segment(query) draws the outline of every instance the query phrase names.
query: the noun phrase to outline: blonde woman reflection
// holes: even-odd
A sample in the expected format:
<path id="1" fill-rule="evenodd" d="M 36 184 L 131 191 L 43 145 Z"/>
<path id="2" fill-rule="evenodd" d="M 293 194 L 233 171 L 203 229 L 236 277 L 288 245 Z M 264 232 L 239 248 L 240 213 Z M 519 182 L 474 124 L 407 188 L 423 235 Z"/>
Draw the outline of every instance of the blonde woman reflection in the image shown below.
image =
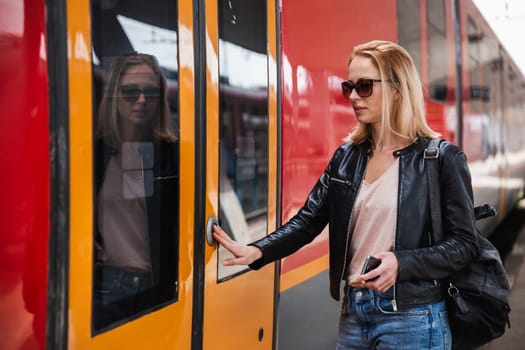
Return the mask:
<path id="1" fill-rule="evenodd" d="M 155 306 L 174 299 L 176 295 L 176 265 L 178 213 L 178 144 L 170 122 L 166 83 L 154 56 L 136 53 L 116 58 L 106 85 L 99 110 L 95 153 L 96 201 L 96 217 L 94 293 L 94 327 L 98 329 L 143 313 Z"/>

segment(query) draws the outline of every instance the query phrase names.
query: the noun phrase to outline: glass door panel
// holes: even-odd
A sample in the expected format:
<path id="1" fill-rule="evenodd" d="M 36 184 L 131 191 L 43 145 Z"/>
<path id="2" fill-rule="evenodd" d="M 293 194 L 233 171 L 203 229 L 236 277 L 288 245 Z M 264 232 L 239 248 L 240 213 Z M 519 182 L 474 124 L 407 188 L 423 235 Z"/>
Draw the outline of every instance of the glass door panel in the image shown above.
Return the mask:
<path id="1" fill-rule="evenodd" d="M 217 216 L 223 228 L 239 242 L 247 243 L 263 236 L 273 227 L 269 222 L 275 222 L 275 212 L 271 209 L 274 198 L 275 172 L 269 175 L 270 163 L 274 166 L 276 153 L 269 153 L 275 139 L 271 136 L 275 131 L 275 113 L 269 114 L 269 106 L 275 106 L 275 99 L 270 99 L 270 83 L 269 73 L 270 62 L 269 47 L 274 47 L 274 35 L 269 41 L 268 18 L 276 16 L 274 5 L 262 0 L 239 1 L 221 0 L 216 3 L 206 2 L 206 44 L 207 74 L 206 91 L 207 107 L 206 134 L 207 217 Z M 271 264 L 258 271 L 251 271 L 245 266 L 227 268 L 222 265 L 222 260 L 230 253 L 215 245 L 207 245 L 205 253 L 205 272 L 203 349 L 272 349 L 273 325 L 275 266 Z M 275 33 L 274 26 L 270 32 Z"/>
<path id="2" fill-rule="evenodd" d="M 219 164 L 219 220 L 223 229 L 239 242 L 248 243 L 263 237 L 267 233 L 268 195 L 268 143 L 269 137 L 268 120 L 268 64 L 266 22 L 265 1 L 248 1 L 250 6 L 234 7 L 231 1 L 220 1 L 219 12 Z M 219 280 L 226 279 L 247 269 L 242 266 L 226 267 L 219 263 Z M 219 247 L 219 261 L 231 255 L 223 247 Z M 243 38 L 239 38 L 239 33 L 243 34 Z"/>
<path id="3" fill-rule="evenodd" d="M 70 78 L 71 216 L 68 348 L 127 349 L 187 349 L 191 348 L 193 288 L 193 256 L 194 222 L 180 219 L 194 216 L 194 153 L 193 50 L 192 33 L 193 2 L 187 0 L 117 1 L 68 1 L 68 31 L 70 50 L 69 66 Z"/>

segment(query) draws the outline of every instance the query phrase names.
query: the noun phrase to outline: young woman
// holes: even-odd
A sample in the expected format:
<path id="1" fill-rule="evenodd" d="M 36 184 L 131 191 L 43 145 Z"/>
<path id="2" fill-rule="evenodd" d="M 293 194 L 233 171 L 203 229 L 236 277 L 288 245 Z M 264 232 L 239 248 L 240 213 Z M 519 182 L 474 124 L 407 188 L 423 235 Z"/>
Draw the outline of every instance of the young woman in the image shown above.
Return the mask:
<path id="1" fill-rule="evenodd" d="M 432 242 L 428 187 L 425 169 L 424 151 L 430 139 L 439 137 L 425 122 L 422 86 L 412 59 L 402 47 L 390 42 L 372 41 L 355 47 L 349 62 L 349 80 L 342 83 L 343 94 L 352 104 L 358 123 L 348 138 L 348 142 L 340 146 L 309 195 L 302 209 L 288 222 L 271 234 L 247 246 L 237 244 L 219 227 L 215 227 L 215 238 L 235 256 L 224 261 L 224 265 L 247 264 L 254 269 L 291 254 L 310 241 L 329 223 L 330 291 L 333 299 L 340 300 L 340 283 L 344 281 L 344 295 L 336 349 L 451 349 L 451 338 L 444 299 L 445 287 L 440 281 L 465 266 L 478 252 L 474 223 L 473 198 L 470 175 L 465 156 L 457 147 L 446 141 L 441 141 L 439 157 L 444 228 L 446 238 L 440 242 Z M 368 255 L 380 259 L 380 264 L 369 272 L 361 273 L 363 265 Z"/>
<path id="2" fill-rule="evenodd" d="M 167 99 L 167 84 L 155 57 L 147 54 L 134 53 L 117 57 L 114 61 L 99 109 L 95 150 L 95 182 L 96 190 L 94 278 L 93 317 L 95 330 L 100 330 L 117 322 L 123 322 L 175 297 L 177 237 L 178 214 L 178 144 L 172 126 Z"/>

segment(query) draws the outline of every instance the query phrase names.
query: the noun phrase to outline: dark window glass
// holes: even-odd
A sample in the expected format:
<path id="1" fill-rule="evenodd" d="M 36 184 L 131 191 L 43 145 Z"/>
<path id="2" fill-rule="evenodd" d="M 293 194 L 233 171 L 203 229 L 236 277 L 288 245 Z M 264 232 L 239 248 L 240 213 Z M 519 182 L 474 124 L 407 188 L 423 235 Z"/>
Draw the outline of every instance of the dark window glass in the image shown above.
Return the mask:
<path id="1" fill-rule="evenodd" d="M 446 31 L 445 2 L 442 0 L 427 1 L 427 18 L 428 60 L 429 97 L 436 101 L 445 102 L 447 98 L 447 54 Z"/>
<path id="2" fill-rule="evenodd" d="M 220 122 L 220 198 L 220 223 L 238 241 L 246 243 L 266 235 L 267 229 L 268 173 L 268 67 L 267 44 L 267 19 L 266 0 L 220 0 L 219 5 L 219 44 L 220 108 L 219 112 Z M 226 279 L 242 271 L 244 267 L 224 267 L 220 262 L 229 253 L 220 246 L 219 251 L 219 280 Z"/>
<path id="3" fill-rule="evenodd" d="M 399 44 L 409 52 L 419 72 L 421 73 L 421 28 L 419 19 L 420 17 L 420 0 L 398 0 L 397 4 L 398 24 L 398 38 Z"/>
<path id="4" fill-rule="evenodd" d="M 177 16 L 177 1 L 108 1 L 98 0 L 91 3 L 92 21 L 94 108 L 94 248 L 92 321 L 95 334 L 111 328 L 177 300 L 178 272 L 179 176 Z"/>

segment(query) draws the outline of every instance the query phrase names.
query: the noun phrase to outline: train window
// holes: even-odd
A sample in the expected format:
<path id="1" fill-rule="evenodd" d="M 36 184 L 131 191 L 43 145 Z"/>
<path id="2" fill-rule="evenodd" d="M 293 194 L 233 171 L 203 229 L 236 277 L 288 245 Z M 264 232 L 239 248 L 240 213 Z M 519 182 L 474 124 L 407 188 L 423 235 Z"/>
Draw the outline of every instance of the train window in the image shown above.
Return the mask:
<path id="1" fill-rule="evenodd" d="M 220 189 L 219 204 L 220 208 L 219 217 L 222 226 L 238 241 L 246 243 L 265 236 L 267 229 L 268 175 L 268 70 L 267 41 L 267 19 L 266 0 L 219 0 L 219 70 L 220 84 L 219 88 L 220 146 L 219 155 L 220 159 L 219 172 Z M 219 280 L 227 279 L 244 271 L 245 267 L 225 267 L 220 263 L 228 253 L 223 247 L 219 247 L 218 276 Z"/>
<path id="2" fill-rule="evenodd" d="M 480 84 L 479 67 L 480 66 L 479 57 L 478 46 L 481 36 L 478 32 L 477 26 L 473 19 L 469 16 L 467 25 L 468 45 L 468 52 L 470 84 L 470 91 L 471 109 L 473 113 L 477 113 L 481 111 L 480 105 L 480 101 L 482 93 Z"/>
<path id="3" fill-rule="evenodd" d="M 398 0 L 397 5 L 398 27 L 398 38 L 399 44 L 409 52 L 414 61 L 419 72 L 421 72 L 421 27 L 419 19 L 420 17 L 420 0 Z"/>
<path id="4" fill-rule="evenodd" d="M 140 0 L 116 1 L 91 1 L 93 57 L 94 153 L 94 234 L 92 322 L 94 332 L 99 333 L 176 301 L 178 296 L 179 157 L 178 130 L 178 97 L 177 2 L 169 0 L 154 0 L 145 2 Z"/>
<path id="5" fill-rule="evenodd" d="M 485 36 L 482 32 L 481 36 L 482 38 L 480 46 L 480 55 L 482 66 L 481 102 L 483 106 L 482 123 L 482 158 L 485 159 L 496 154 L 501 144 L 501 124 L 498 117 L 498 92 L 500 88 L 499 70 L 497 64 L 499 61 L 499 52 L 497 42 L 488 36 Z"/>
<path id="6" fill-rule="evenodd" d="M 433 101 L 444 102 L 447 100 L 447 50 L 446 35 L 446 26 L 445 5 L 444 0 L 435 0 L 431 1 L 427 1 L 427 26 L 428 68 L 429 90 L 429 96 Z"/>

